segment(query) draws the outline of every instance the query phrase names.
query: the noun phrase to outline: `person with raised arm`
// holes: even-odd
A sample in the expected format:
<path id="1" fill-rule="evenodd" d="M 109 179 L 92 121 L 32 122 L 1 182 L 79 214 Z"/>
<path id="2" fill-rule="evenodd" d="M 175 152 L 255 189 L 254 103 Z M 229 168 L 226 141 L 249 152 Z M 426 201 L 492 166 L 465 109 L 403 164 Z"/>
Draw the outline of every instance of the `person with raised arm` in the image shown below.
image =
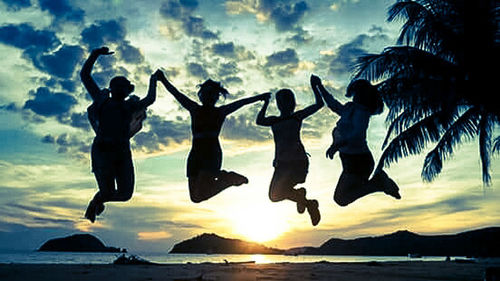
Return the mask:
<path id="1" fill-rule="evenodd" d="M 346 97 L 353 97 L 352 101 L 343 104 L 334 98 L 324 87 L 319 77 L 313 75 L 311 78 L 311 84 L 314 90 L 320 92 L 330 110 L 341 117 L 332 133 L 333 138 L 333 142 L 326 152 L 326 157 L 332 159 L 337 151 L 339 152 L 343 170 L 338 181 L 333 198 L 336 203 L 341 206 L 346 206 L 358 199 L 369 194 L 376 192 L 383 192 L 397 199 L 401 198 L 397 184 L 383 171 L 375 171 L 374 175 L 370 178 L 374 168 L 374 160 L 366 140 L 368 127 L 371 116 L 379 114 L 383 111 L 384 103 L 377 88 L 368 81 L 363 79 L 352 81 L 347 88 Z"/>
<path id="2" fill-rule="evenodd" d="M 248 183 L 248 179 L 244 176 L 232 171 L 221 170 L 222 164 L 222 152 L 219 140 L 219 136 L 224 121 L 227 116 L 244 106 L 264 99 L 264 95 L 259 95 L 241 99 L 219 107 L 215 106 L 220 96 L 226 97 L 229 93 L 220 83 L 209 79 L 199 86 L 198 96 L 200 100 L 201 105 L 191 99 L 182 93 L 168 81 L 162 72 L 159 72 L 159 79 L 167 89 L 182 106 L 189 111 L 191 119 L 192 145 L 187 161 L 187 174 L 190 198 L 192 202 L 197 203 L 207 200 L 211 198 L 227 188 L 233 186 L 237 186 Z"/>
<path id="3" fill-rule="evenodd" d="M 296 106 L 294 94 L 290 89 L 281 89 L 276 94 L 276 100 L 278 108 L 280 112 L 280 116 L 265 116 L 269 104 L 270 94 L 266 95 L 266 99 L 262 108 L 258 114 L 256 122 L 258 125 L 271 127 L 273 134 L 275 145 L 275 155 L 273 163 L 275 170 L 270 184 L 269 197 L 271 201 L 276 202 L 286 200 L 290 200 L 296 203 L 298 212 L 303 214 L 307 208 L 313 226 L 317 225 L 321 219 L 317 200 L 308 200 L 306 197 L 306 189 L 303 187 L 296 189 L 296 185 L 305 182 L 308 171 L 309 163 L 308 156 L 302 143 L 300 137 L 300 132 L 303 120 L 318 111 L 324 104 L 324 103 L 318 91 L 314 91 L 315 103 L 299 111 L 294 111 Z"/>
<path id="4" fill-rule="evenodd" d="M 108 89 L 100 89 L 91 75 L 92 68 L 99 56 L 113 54 L 106 46 L 93 50 L 83 66 L 80 75 L 82 81 L 93 101 L 92 105 L 88 109 L 88 118 L 96 134 L 91 149 L 92 170 L 95 176 L 99 189 L 89 204 L 85 213 L 85 217 L 92 222 L 102 213 L 106 202 L 122 202 L 127 201 L 132 197 L 134 186 L 134 171 L 129 139 L 142 128 L 142 121 L 146 118 L 145 109 L 156 100 L 156 92 L 157 72 L 150 76 L 149 89 L 146 97 L 142 99 L 130 94 L 134 91 L 134 86 L 126 77 L 118 76 L 111 79 Z"/>

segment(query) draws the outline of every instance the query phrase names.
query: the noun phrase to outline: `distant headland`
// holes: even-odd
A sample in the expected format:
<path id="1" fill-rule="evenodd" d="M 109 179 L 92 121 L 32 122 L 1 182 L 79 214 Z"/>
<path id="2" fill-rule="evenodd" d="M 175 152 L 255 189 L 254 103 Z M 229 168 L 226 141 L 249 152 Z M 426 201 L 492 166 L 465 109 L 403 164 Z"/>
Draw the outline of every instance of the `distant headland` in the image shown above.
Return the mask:
<path id="1" fill-rule="evenodd" d="M 352 239 L 347 240 L 335 238 L 330 239 L 318 247 L 299 247 L 285 250 L 267 247 L 263 245 L 236 239 L 229 239 L 213 234 L 203 234 L 174 245 L 170 253 L 227 254 L 274 254 L 297 255 L 354 255 L 377 256 L 405 256 L 410 254 L 418 256 L 455 256 L 478 257 L 500 257 L 500 227 L 492 227 L 449 235 L 421 235 L 406 231 L 400 231 L 381 236 Z"/>
<path id="2" fill-rule="evenodd" d="M 77 234 L 62 238 L 58 238 L 49 240 L 42 245 L 37 251 L 48 251 L 71 252 L 112 252 L 123 253 L 127 252 L 126 249 L 113 247 L 109 247 L 104 245 L 104 243 L 94 236 L 87 234 Z"/>

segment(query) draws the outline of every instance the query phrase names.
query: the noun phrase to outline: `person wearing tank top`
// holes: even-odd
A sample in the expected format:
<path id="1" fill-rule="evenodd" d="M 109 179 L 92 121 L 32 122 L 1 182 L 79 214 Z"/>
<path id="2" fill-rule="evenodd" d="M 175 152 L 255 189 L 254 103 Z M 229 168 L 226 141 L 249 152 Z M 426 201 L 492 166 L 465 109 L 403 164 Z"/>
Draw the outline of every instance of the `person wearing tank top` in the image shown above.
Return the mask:
<path id="1" fill-rule="evenodd" d="M 201 105 L 192 100 L 175 88 L 161 72 L 159 78 L 165 87 L 183 107 L 189 111 L 191 119 L 192 142 L 192 146 L 187 159 L 187 173 L 190 198 L 192 202 L 198 203 L 209 199 L 231 186 L 237 186 L 248 183 L 248 179 L 244 176 L 232 171 L 226 171 L 221 169 L 222 165 L 222 152 L 219 140 L 219 136 L 224 121 L 227 116 L 244 106 L 264 99 L 264 95 L 259 95 L 241 99 L 219 107 L 215 105 L 221 95 L 225 97 L 228 93 L 226 89 L 218 82 L 209 79 L 199 86 L 198 96 L 201 102 Z"/>
<path id="2" fill-rule="evenodd" d="M 293 92 L 288 89 L 281 89 L 276 94 L 276 100 L 278 108 L 280 112 L 280 116 L 265 116 L 269 103 L 270 96 L 266 96 L 264 104 L 258 115 L 256 122 L 258 125 L 271 127 L 275 144 L 275 155 L 273 163 L 274 171 L 269 190 L 269 197 L 271 201 L 276 202 L 287 200 L 295 201 L 298 213 L 304 213 L 307 208 L 313 226 L 317 225 L 321 219 L 317 200 L 310 200 L 306 198 L 306 189 L 303 187 L 296 189 L 295 186 L 300 183 L 304 183 L 308 172 L 309 163 L 308 156 L 302 143 L 300 137 L 300 132 L 303 120 L 318 111 L 324 104 L 319 92 L 314 91 L 315 99 L 316 103 L 296 112 L 295 110 L 295 98 Z"/>

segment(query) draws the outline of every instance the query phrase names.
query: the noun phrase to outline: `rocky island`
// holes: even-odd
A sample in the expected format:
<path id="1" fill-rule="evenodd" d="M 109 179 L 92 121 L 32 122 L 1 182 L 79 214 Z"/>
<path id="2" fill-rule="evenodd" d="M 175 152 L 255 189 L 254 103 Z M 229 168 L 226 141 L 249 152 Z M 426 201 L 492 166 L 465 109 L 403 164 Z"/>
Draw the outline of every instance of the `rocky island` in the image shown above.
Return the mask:
<path id="1" fill-rule="evenodd" d="M 215 234 L 207 234 L 203 234 L 177 244 L 173 248 L 169 253 L 193 253 L 216 254 L 283 254 L 284 250 L 266 247 L 266 246 L 256 243 L 243 241 L 238 239 L 230 239 L 219 236 Z"/>
<path id="2" fill-rule="evenodd" d="M 94 236 L 89 234 L 77 234 L 62 238 L 52 239 L 44 243 L 37 251 L 48 251 L 71 252 L 110 252 L 125 253 L 126 249 L 105 246 L 104 243 Z"/>

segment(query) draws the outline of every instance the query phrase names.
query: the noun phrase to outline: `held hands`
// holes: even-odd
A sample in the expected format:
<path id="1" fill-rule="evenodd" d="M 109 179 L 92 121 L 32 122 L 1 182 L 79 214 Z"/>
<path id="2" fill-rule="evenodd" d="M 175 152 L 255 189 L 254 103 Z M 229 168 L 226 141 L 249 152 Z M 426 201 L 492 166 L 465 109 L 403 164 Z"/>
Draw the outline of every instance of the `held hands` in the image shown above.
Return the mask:
<path id="1" fill-rule="evenodd" d="M 165 78 L 164 74 L 163 73 L 159 68 L 158 70 L 157 70 L 151 75 L 151 79 L 160 80 L 163 78 Z"/>
<path id="2" fill-rule="evenodd" d="M 321 79 L 317 76 L 313 74 L 314 75 L 311 75 L 310 79 L 311 85 L 315 86 L 320 85 L 322 84 Z"/>
<path id="3" fill-rule="evenodd" d="M 260 95 L 261 96 L 261 100 L 262 100 L 267 103 L 269 103 L 271 97 L 271 93 L 269 92 L 267 92 Z"/>
<path id="4" fill-rule="evenodd" d="M 99 48 L 92 50 L 92 54 L 101 55 L 111 55 L 115 53 L 108 50 L 110 49 L 107 47 L 102 47 L 100 48 Z"/>

